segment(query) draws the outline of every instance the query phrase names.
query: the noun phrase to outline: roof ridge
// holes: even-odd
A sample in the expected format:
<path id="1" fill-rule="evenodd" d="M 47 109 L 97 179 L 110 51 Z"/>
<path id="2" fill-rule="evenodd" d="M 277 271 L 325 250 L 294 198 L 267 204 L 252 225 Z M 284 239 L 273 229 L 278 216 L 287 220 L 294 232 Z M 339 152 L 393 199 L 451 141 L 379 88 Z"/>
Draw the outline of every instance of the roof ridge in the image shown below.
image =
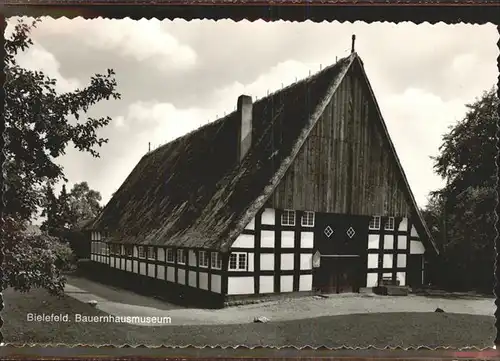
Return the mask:
<path id="1" fill-rule="evenodd" d="M 331 69 L 347 59 L 358 55 L 354 52 L 349 55 L 349 56 L 338 59 L 336 62 L 331 64 L 320 70 L 290 84 L 285 87 L 278 89 L 255 101 L 254 104 L 264 101 L 268 100 L 268 98 L 278 95 L 283 92 L 303 83 L 307 83 L 311 80 L 320 76 Z M 214 125 L 218 122 L 221 122 L 232 115 L 238 111 L 233 109 L 233 111 L 220 118 L 194 129 L 176 138 L 169 141 L 146 153 L 143 157 L 149 156 L 150 155 L 165 147 L 174 143 L 188 140 L 190 136 L 209 127 Z"/>
<path id="2" fill-rule="evenodd" d="M 355 52 L 349 55 L 349 56 L 338 59 L 337 61 L 314 73 L 312 73 L 306 77 L 296 81 L 280 89 L 276 90 L 273 92 L 258 100 L 260 101 L 265 100 L 270 97 L 280 93 L 286 90 L 298 85 L 299 83 L 303 83 L 308 82 L 312 79 L 318 77 L 324 73 L 330 70 L 342 62 L 345 61 L 354 55 L 358 56 Z"/>

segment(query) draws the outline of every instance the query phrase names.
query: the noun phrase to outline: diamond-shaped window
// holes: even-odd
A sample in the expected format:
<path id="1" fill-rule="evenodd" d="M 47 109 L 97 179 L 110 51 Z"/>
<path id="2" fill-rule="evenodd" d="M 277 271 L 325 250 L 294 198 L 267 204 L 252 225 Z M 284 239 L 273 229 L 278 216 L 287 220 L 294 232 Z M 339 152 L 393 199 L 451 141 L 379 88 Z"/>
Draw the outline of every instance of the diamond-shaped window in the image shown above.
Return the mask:
<path id="1" fill-rule="evenodd" d="M 324 231 L 324 233 L 329 239 L 333 233 L 334 233 L 332 228 L 329 226 L 327 226 Z"/>
<path id="2" fill-rule="evenodd" d="M 352 239 L 352 238 L 355 234 L 355 232 L 353 228 L 351 226 L 347 231 L 347 236 Z"/>

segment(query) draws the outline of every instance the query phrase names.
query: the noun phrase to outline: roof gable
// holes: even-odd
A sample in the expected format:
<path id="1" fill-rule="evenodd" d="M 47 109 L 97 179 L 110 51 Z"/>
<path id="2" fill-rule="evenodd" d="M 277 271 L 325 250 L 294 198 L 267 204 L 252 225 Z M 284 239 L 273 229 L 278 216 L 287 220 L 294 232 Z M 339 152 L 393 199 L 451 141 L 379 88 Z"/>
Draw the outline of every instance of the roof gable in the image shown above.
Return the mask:
<path id="1" fill-rule="evenodd" d="M 379 215 L 406 216 L 412 212 L 404 190 L 400 172 L 392 158 L 371 97 L 366 84 L 360 73 L 359 65 L 355 62 L 344 77 L 286 174 L 266 204 L 268 207 L 279 209 L 292 209 L 313 211 L 321 213 L 348 214 L 363 216 Z"/>

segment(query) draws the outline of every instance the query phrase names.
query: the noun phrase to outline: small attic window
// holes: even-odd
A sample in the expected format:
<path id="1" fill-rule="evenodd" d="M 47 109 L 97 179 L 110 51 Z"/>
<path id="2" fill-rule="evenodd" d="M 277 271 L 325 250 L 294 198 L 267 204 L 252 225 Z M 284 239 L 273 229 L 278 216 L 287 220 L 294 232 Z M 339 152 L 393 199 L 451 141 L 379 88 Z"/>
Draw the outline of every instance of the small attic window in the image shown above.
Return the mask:
<path id="1" fill-rule="evenodd" d="M 379 230 L 381 225 L 381 217 L 379 216 L 373 216 L 370 220 L 369 225 L 369 229 L 372 230 Z"/>
<path id="2" fill-rule="evenodd" d="M 395 218 L 393 217 L 389 217 L 386 222 L 384 226 L 384 229 L 387 230 L 394 230 L 395 226 Z"/>
<path id="3" fill-rule="evenodd" d="M 284 210 L 281 216 L 281 224 L 285 226 L 294 226 L 295 224 L 295 211 L 291 210 Z"/>
<path id="4" fill-rule="evenodd" d="M 307 227 L 314 227 L 315 219 L 315 212 L 305 211 L 302 217 L 302 221 L 301 222 L 302 226 Z"/>

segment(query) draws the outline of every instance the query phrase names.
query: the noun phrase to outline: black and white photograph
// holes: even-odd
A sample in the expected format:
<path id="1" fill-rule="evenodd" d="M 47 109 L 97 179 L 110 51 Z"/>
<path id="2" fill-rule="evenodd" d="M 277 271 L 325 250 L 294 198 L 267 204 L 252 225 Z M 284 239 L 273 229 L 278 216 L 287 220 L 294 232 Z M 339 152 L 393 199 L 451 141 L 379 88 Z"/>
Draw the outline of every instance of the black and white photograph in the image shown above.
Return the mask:
<path id="1" fill-rule="evenodd" d="M 4 343 L 17 344 L 296 347 L 487 347 L 494 339 L 494 255 L 496 187 L 495 165 L 498 112 L 497 81 L 498 33 L 495 25 L 337 22 L 130 20 L 9 17 L 7 21 L 4 192 Z"/>

